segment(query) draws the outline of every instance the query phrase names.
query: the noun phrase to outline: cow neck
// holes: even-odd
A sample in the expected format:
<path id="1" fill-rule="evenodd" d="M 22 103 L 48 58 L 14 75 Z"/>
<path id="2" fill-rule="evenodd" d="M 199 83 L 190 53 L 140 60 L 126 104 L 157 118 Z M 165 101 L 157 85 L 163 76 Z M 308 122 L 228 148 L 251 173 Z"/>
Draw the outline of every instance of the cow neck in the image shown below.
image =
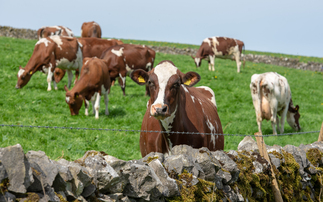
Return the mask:
<path id="1" fill-rule="evenodd" d="M 42 70 L 41 67 L 48 64 L 43 64 L 45 63 L 40 61 L 44 61 L 42 59 L 42 55 L 38 53 L 40 55 L 35 55 L 33 52 L 33 54 L 26 65 L 24 69 L 27 73 L 28 72 L 32 71 L 33 73 L 37 71 L 41 71 Z M 54 65 L 53 63 L 52 65 Z"/>

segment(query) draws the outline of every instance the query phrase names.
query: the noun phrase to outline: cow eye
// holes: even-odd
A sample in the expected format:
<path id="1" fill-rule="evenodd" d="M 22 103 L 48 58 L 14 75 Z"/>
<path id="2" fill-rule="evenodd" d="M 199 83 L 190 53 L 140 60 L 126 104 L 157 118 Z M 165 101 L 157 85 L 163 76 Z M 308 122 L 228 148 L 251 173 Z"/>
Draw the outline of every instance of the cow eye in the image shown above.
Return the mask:
<path id="1" fill-rule="evenodd" d="M 149 80 L 148 83 L 149 86 L 154 86 L 154 83 Z"/>

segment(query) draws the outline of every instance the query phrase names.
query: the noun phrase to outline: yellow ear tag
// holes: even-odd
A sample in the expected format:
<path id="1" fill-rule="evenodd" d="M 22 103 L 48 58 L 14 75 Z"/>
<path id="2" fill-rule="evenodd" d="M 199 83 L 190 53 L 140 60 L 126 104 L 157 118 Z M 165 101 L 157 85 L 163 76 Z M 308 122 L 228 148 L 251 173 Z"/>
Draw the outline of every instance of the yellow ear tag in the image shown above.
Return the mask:
<path id="1" fill-rule="evenodd" d="M 32 71 L 30 71 L 30 75 L 32 75 Z"/>
<path id="2" fill-rule="evenodd" d="M 191 81 L 191 79 L 187 80 L 184 84 L 186 85 L 190 85 Z"/>
<path id="3" fill-rule="evenodd" d="M 78 98 L 78 95 L 74 96 L 77 98 Z"/>
<path id="4" fill-rule="evenodd" d="M 143 77 L 141 75 L 140 77 L 139 75 L 138 80 L 140 83 L 145 83 L 145 81 Z"/>

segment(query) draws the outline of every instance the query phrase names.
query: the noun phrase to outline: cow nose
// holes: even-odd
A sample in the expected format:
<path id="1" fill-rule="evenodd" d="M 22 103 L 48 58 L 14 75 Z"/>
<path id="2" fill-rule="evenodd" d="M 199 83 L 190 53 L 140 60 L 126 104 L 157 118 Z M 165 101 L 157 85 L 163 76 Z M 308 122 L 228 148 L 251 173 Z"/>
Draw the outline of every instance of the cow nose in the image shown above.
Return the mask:
<path id="1" fill-rule="evenodd" d="M 160 108 L 158 108 L 156 109 L 157 113 L 161 114 L 165 114 L 166 113 L 168 109 L 167 105 L 164 105 Z"/>
<path id="2" fill-rule="evenodd" d="M 167 116 L 169 109 L 167 105 L 165 103 L 164 105 L 160 104 L 154 104 L 156 105 L 152 105 L 151 108 L 151 115 L 156 117 L 159 116 Z"/>
<path id="3" fill-rule="evenodd" d="M 17 84 L 15 87 L 16 89 L 20 89 L 20 88 Z"/>

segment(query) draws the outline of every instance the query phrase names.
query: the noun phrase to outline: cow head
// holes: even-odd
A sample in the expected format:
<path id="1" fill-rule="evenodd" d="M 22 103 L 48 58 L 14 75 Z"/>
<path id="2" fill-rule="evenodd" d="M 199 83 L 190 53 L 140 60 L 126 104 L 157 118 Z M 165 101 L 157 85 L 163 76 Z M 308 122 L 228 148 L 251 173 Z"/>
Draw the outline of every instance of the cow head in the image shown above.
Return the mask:
<path id="1" fill-rule="evenodd" d="M 66 92 L 66 100 L 65 100 L 67 104 L 68 104 L 70 109 L 71 115 L 78 115 L 81 107 L 82 106 L 83 98 L 78 92 L 73 92 L 69 91 L 66 85 L 65 84 L 64 88 Z"/>
<path id="2" fill-rule="evenodd" d="M 294 108 L 292 102 L 292 101 L 291 99 L 289 106 L 287 114 L 287 121 L 290 126 L 295 130 L 297 131 L 301 129 L 299 122 L 300 116 L 299 111 L 299 107 L 297 104 Z"/>
<path id="3" fill-rule="evenodd" d="M 192 86 L 199 82 L 200 78 L 200 75 L 194 72 L 189 72 L 185 74 L 175 67 L 175 65 L 170 61 L 162 61 L 154 68 L 148 72 L 139 69 L 132 72 L 130 76 L 132 80 L 141 85 L 148 85 L 151 97 L 150 103 L 152 103 L 150 109 L 150 115 L 160 120 L 164 120 L 166 118 L 172 116 L 176 112 L 178 103 L 178 99 L 180 95 L 181 85 Z"/>
<path id="4" fill-rule="evenodd" d="M 201 63 L 203 58 L 190 56 L 194 59 L 195 64 L 197 68 L 201 66 Z"/>
<path id="5" fill-rule="evenodd" d="M 59 68 L 55 68 L 54 73 L 54 79 L 56 83 L 59 83 L 62 79 L 64 76 L 66 72 L 67 71 Z"/>
<path id="6" fill-rule="evenodd" d="M 28 71 L 30 72 L 25 71 L 25 69 L 20 66 L 19 69 L 17 76 L 18 80 L 17 79 L 17 83 L 15 87 L 17 89 L 19 89 L 25 86 L 29 81 L 31 77 L 34 72 L 32 71 Z"/>

